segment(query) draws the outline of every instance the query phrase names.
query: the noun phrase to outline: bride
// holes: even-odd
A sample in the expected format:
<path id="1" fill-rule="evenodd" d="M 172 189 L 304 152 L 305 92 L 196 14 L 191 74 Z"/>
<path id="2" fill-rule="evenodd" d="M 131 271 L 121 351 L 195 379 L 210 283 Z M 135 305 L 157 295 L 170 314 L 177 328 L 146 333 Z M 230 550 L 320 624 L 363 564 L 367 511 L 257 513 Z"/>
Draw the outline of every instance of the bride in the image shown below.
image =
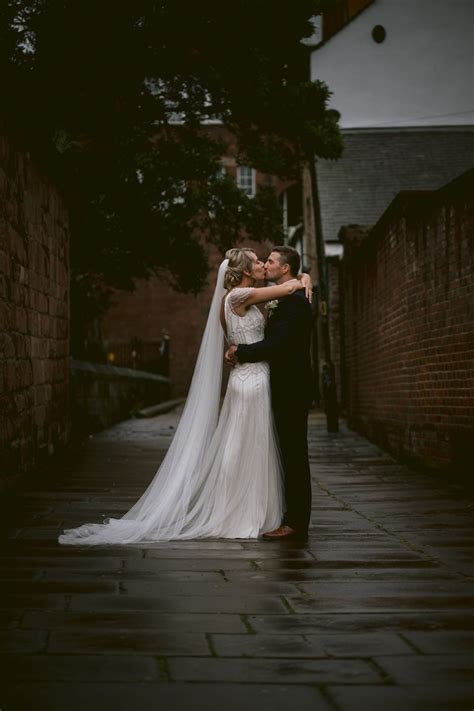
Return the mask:
<path id="1" fill-rule="evenodd" d="M 265 319 L 257 305 L 284 297 L 298 289 L 310 289 L 309 277 L 290 280 L 279 286 L 255 288 L 254 283 L 265 278 L 264 264 L 251 249 L 230 249 L 219 269 L 216 286 L 187 401 L 175 435 L 167 454 L 151 483 L 136 504 L 120 519 L 108 518 L 101 524 L 92 523 L 65 530 L 58 543 L 69 545 L 90 545 L 123 544 L 216 537 L 252 539 L 280 525 L 284 507 L 281 470 L 272 417 L 268 363 L 236 364 L 230 374 L 225 398 L 219 415 L 224 333 L 231 344 L 252 343 L 263 339 Z"/>

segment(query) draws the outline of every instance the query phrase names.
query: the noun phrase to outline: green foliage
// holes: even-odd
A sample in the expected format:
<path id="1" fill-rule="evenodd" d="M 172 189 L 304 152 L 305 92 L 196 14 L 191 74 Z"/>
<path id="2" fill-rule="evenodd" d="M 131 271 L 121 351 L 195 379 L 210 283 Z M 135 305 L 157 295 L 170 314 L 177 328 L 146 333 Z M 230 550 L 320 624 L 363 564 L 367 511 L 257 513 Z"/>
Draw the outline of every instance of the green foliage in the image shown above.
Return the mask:
<path id="1" fill-rule="evenodd" d="M 245 233 L 255 239 L 281 239 L 281 217 L 275 195 L 267 188 L 250 201 L 232 181 L 215 175 L 225 147 L 202 122 L 221 120 L 237 137 L 238 161 L 279 176 L 296 176 L 303 161 L 313 154 L 336 158 L 342 149 L 337 123 L 326 108 L 329 92 L 324 84 L 308 81 L 308 49 L 299 41 L 313 32 L 309 20 L 324 4 L 315 0 L 281 3 L 270 0 L 202 0 L 196 2 L 176 0 L 9 0 L 0 3 L 0 78 L 7 117 L 61 185 L 71 213 L 73 236 L 71 254 L 75 288 L 90 295 L 98 283 L 132 289 L 134 279 L 165 268 L 173 275 L 175 287 L 196 292 L 205 284 L 207 266 L 204 236 L 224 250 Z"/>

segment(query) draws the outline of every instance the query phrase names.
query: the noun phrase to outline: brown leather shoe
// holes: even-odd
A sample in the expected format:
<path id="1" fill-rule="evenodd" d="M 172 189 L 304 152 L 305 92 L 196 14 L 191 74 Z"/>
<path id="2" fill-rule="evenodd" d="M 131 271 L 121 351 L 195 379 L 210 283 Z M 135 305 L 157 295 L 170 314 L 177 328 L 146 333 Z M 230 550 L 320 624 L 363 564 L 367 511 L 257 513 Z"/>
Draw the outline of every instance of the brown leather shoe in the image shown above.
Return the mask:
<path id="1" fill-rule="evenodd" d="M 297 531 L 289 526 L 287 525 L 283 525 L 278 528 L 274 530 L 269 532 L 263 533 L 263 538 L 270 540 L 277 540 L 284 539 L 297 536 Z"/>

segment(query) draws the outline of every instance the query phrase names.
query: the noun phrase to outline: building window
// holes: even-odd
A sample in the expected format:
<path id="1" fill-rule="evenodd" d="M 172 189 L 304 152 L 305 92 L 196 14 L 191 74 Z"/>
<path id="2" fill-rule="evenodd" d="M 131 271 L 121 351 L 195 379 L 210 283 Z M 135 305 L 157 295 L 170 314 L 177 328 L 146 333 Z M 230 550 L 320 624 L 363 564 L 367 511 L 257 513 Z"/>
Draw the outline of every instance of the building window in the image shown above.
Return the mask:
<path id="1" fill-rule="evenodd" d="M 238 166 L 237 171 L 237 184 L 240 189 L 249 197 L 254 197 L 256 193 L 256 173 L 254 169 L 247 166 Z"/>

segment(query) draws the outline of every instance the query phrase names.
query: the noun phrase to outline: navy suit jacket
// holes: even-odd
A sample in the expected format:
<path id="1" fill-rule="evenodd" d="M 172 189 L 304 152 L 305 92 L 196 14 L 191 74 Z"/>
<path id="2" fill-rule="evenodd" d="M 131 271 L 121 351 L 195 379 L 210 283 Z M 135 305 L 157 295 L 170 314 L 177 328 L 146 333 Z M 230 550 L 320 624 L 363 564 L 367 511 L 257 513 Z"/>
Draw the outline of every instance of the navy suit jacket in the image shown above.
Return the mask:
<path id="1" fill-rule="evenodd" d="M 239 363 L 268 361 L 270 365 L 270 374 L 273 406 L 286 406 L 293 404 L 309 406 L 313 400 L 310 352 L 310 345 L 312 322 L 311 307 L 302 289 L 280 299 L 277 306 L 269 315 L 265 328 L 264 340 L 251 344 L 239 344 L 236 355 Z"/>

